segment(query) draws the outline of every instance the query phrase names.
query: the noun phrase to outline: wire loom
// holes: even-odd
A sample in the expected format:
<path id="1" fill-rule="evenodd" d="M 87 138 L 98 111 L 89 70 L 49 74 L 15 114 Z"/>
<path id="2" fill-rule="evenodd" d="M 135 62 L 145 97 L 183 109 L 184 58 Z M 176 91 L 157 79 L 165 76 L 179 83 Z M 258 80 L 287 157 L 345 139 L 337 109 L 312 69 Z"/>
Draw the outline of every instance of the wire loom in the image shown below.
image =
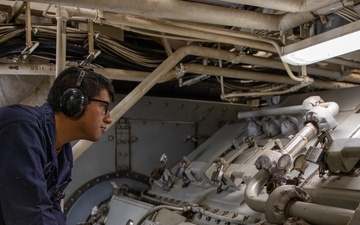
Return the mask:
<path id="1" fill-rule="evenodd" d="M 122 42 L 118 40 L 112 39 L 103 35 L 98 35 L 94 42 L 94 48 L 97 50 L 101 50 L 101 54 L 91 62 L 92 64 L 98 67 L 103 67 L 151 72 L 166 59 L 166 55 L 165 51 L 138 46 L 128 43 Z M 26 47 L 25 38 L 25 30 L 24 26 L 5 25 L 0 27 L 0 58 L 7 57 L 20 54 L 22 50 Z M 39 26 L 33 25 L 33 35 L 32 40 L 40 42 L 39 46 L 33 51 L 32 56 L 49 60 L 51 62 L 55 62 L 56 56 L 56 27 L 52 26 Z M 67 34 L 66 61 L 74 61 L 79 63 L 87 57 L 88 53 L 88 34 L 87 32 L 72 28 L 67 28 Z"/>

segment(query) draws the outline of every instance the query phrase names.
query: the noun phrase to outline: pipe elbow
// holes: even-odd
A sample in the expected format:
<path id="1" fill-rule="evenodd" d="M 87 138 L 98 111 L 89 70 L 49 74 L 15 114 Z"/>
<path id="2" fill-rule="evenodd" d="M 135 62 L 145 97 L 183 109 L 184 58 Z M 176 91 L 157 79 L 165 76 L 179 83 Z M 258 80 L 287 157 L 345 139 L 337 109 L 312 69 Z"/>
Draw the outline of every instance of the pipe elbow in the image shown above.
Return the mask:
<path id="1" fill-rule="evenodd" d="M 286 209 L 288 208 L 288 204 L 294 201 L 299 201 L 308 202 L 310 198 L 308 194 L 301 188 L 297 186 L 293 185 L 285 185 L 276 188 L 270 195 L 266 202 L 266 206 L 265 217 L 268 222 L 277 224 L 279 223 L 283 223 L 287 220 L 288 216 Z"/>

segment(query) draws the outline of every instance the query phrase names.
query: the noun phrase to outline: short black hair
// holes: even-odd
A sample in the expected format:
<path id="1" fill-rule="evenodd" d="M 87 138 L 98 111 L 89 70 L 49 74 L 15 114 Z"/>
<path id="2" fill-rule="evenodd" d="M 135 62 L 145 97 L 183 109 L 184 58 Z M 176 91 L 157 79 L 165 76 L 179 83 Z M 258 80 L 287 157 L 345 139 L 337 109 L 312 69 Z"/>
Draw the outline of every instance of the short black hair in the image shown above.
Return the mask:
<path id="1" fill-rule="evenodd" d="M 60 112 L 60 100 L 63 92 L 69 88 L 77 87 L 90 99 L 95 97 L 99 95 L 101 90 L 105 89 L 108 91 L 111 101 L 113 101 L 115 92 L 112 84 L 107 78 L 100 74 L 95 72 L 91 69 L 84 68 L 80 67 L 68 67 L 59 74 L 54 81 L 51 87 L 47 97 L 47 101 L 52 108 L 56 112 Z M 86 72 L 80 86 L 76 86 L 78 78 L 82 70 Z"/>

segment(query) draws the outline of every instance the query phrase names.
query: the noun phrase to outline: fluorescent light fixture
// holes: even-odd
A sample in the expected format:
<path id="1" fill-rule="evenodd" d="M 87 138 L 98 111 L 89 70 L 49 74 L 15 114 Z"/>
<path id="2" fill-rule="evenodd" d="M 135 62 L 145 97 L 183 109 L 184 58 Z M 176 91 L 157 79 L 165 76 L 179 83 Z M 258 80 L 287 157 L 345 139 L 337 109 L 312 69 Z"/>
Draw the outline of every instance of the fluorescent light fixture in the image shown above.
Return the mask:
<path id="1" fill-rule="evenodd" d="M 292 65 L 306 65 L 314 63 L 355 51 L 360 49 L 360 21 L 356 21 L 345 25 L 320 34 L 290 45 L 283 47 L 283 55 L 280 57 L 283 61 Z"/>

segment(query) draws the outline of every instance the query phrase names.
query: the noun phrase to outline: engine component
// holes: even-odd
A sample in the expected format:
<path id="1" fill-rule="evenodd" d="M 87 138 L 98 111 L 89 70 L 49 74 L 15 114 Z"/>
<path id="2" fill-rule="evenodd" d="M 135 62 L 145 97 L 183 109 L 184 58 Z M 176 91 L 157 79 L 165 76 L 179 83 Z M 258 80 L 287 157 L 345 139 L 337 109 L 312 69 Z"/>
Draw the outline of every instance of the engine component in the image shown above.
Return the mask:
<path id="1" fill-rule="evenodd" d="M 301 201 L 305 201 L 305 202 L 309 201 L 309 196 L 304 190 L 297 186 L 291 185 L 285 185 L 277 188 L 270 194 L 266 202 L 266 208 L 265 215 L 268 222 L 277 224 L 280 223 L 284 223 L 287 219 L 289 217 L 286 212 L 286 209 L 292 200 Z"/>

